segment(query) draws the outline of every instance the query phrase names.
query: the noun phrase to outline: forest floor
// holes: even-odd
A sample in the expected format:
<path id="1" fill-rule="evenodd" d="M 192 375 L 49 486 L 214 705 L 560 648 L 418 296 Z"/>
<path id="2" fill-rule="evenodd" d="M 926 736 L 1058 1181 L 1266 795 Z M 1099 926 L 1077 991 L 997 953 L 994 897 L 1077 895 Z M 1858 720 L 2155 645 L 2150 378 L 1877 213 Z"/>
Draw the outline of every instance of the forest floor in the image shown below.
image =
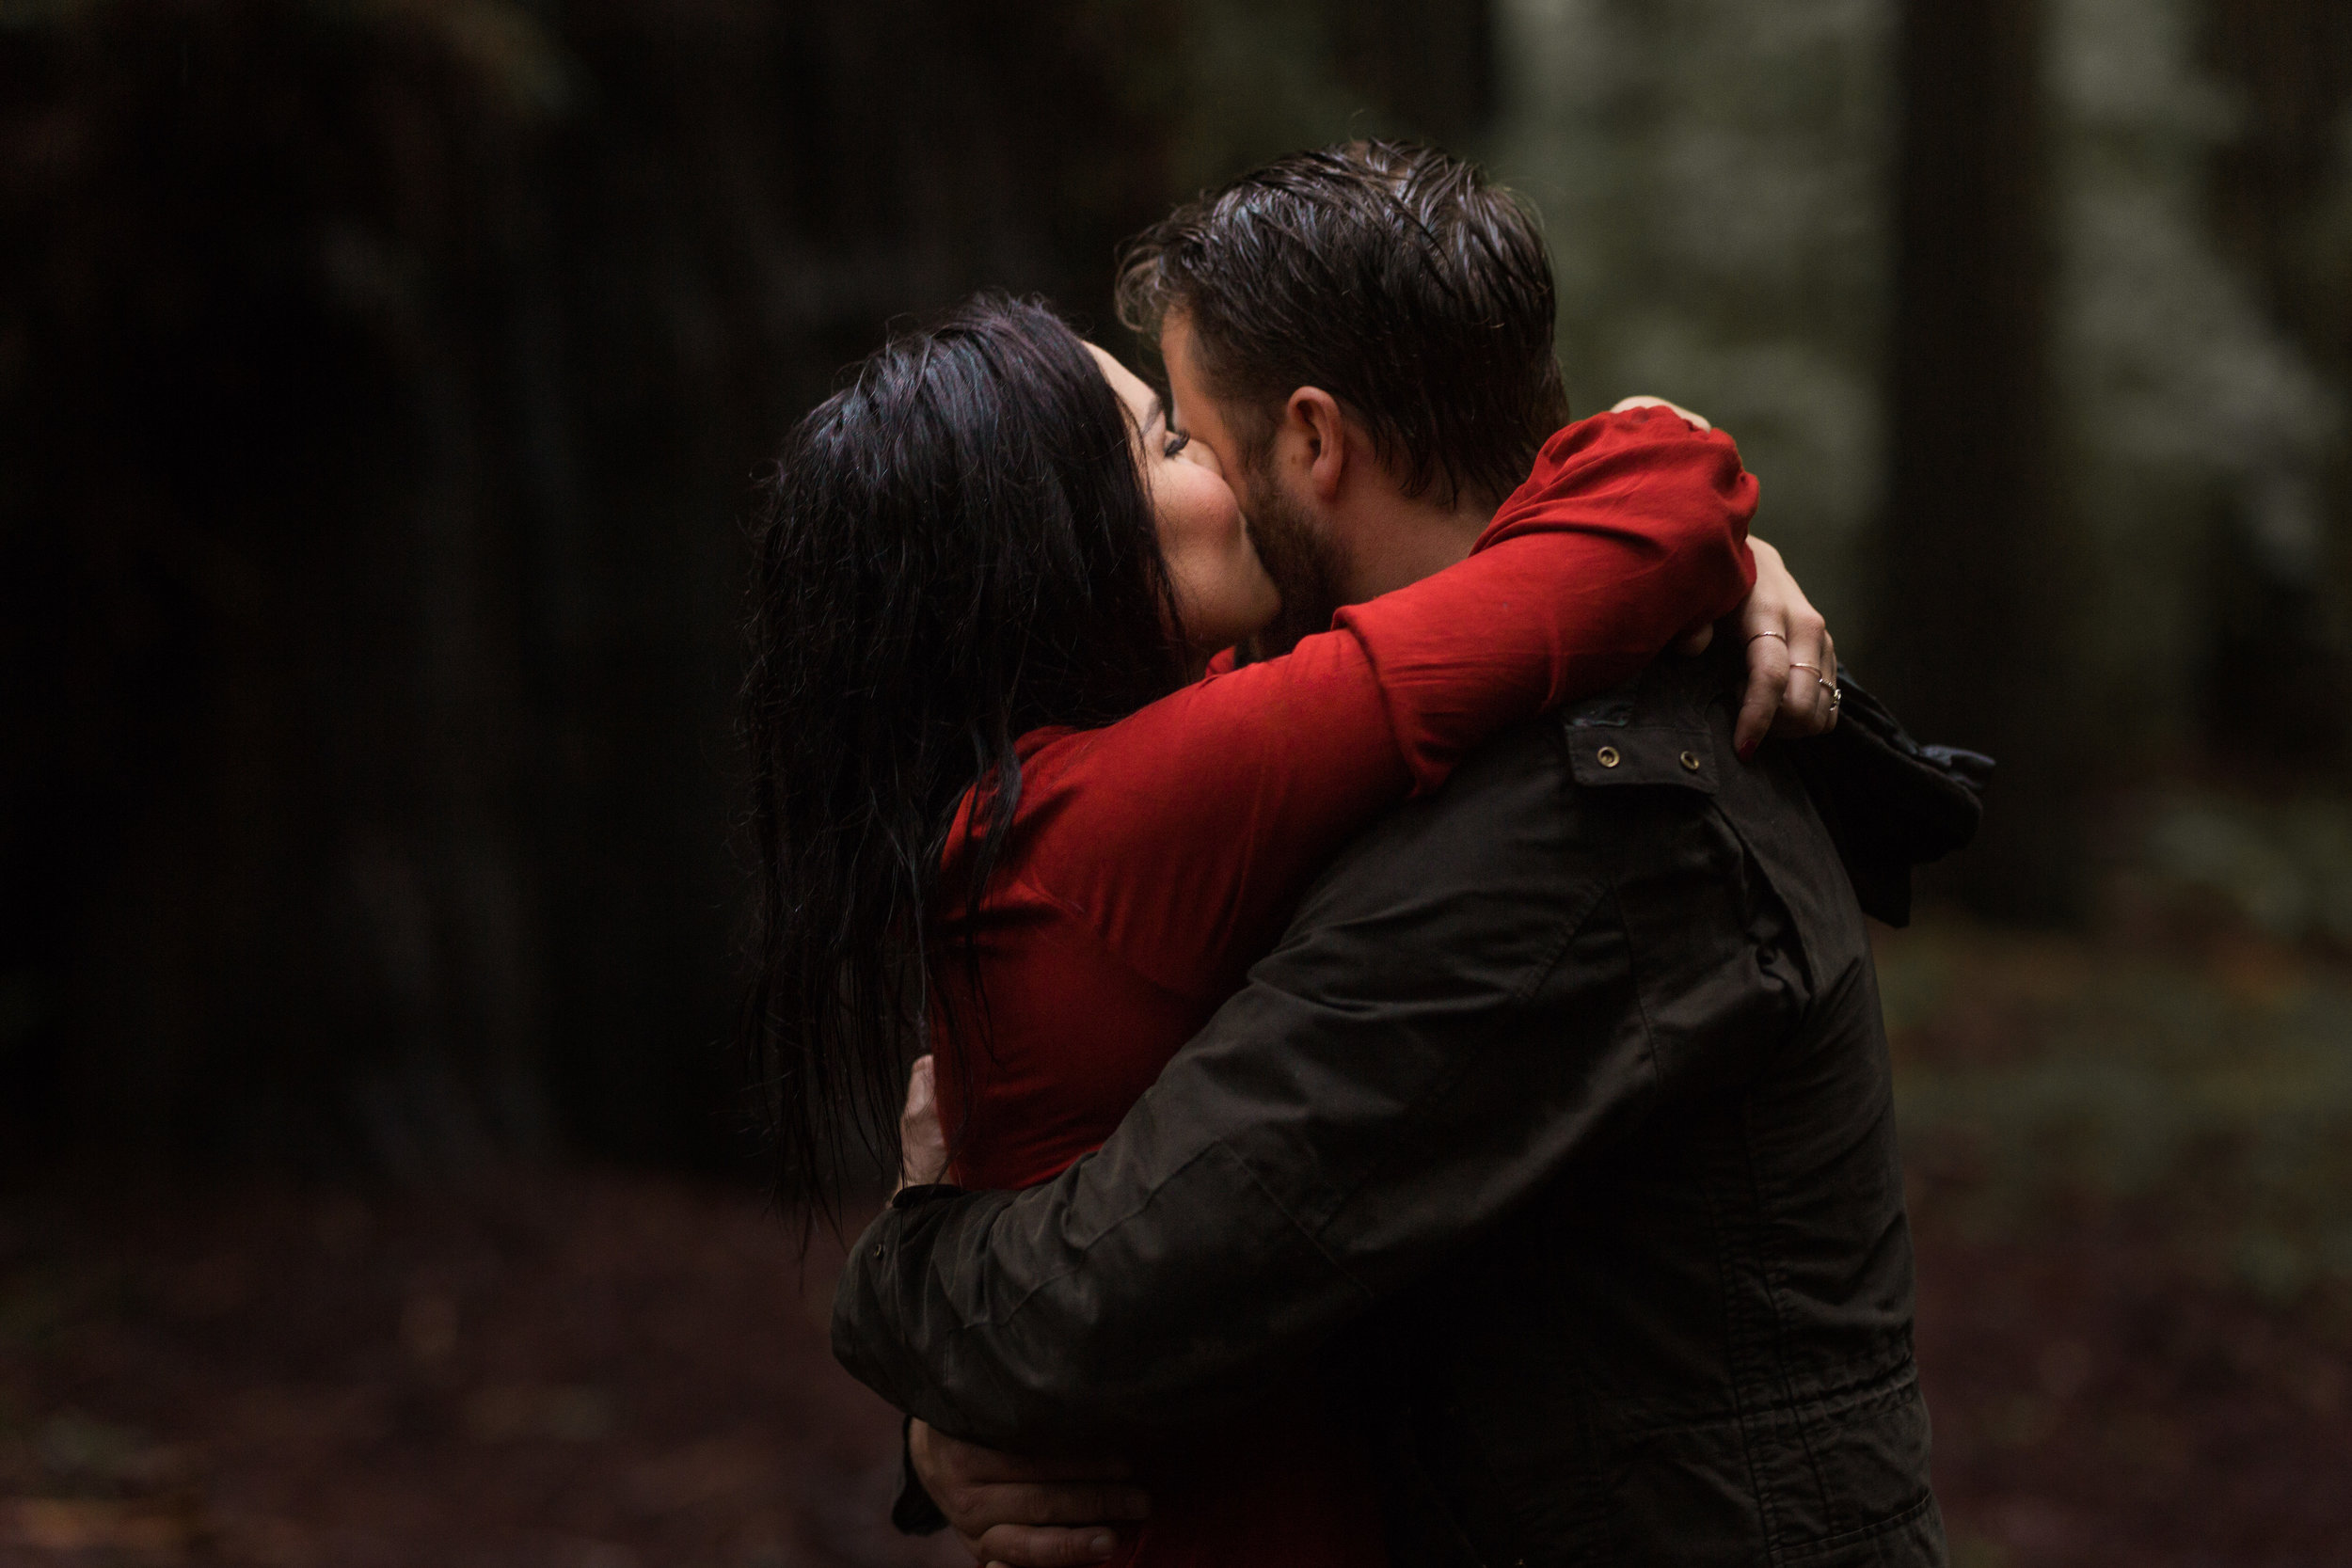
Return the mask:
<path id="1" fill-rule="evenodd" d="M 896 1418 L 832 1365 L 822 1330 L 836 1253 L 820 1248 L 802 1270 L 784 1222 L 741 1192 L 641 1174 L 579 1171 L 525 1174 L 463 1196 L 211 1191 L 103 1200 L 23 1194 L 0 1206 L 0 1564 L 218 1562 L 269 1568 L 669 1568 L 959 1563 L 953 1544 L 900 1540 L 882 1518 L 897 1480 Z M 2231 934 L 2187 939 L 2016 938 L 1934 920 L 1882 943 L 1920 1261 L 1919 1348 L 1935 1423 L 1937 1481 L 1960 1567 L 2352 1564 L 2352 968 L 2309 946 Z"/>
<path id="2" fill-rule="evenodd" d="M 2352 965 L 2243 934 L 2156 944 L 2004 936 L 1934 925 L 1880 942 L 1919 1272 L 1918 1350 L 1934 1428 L 1935 1475 L 1959 1568 L 2020 1568 L 2079 1564 L 2251 1568 L 2352 1564 Z"/>

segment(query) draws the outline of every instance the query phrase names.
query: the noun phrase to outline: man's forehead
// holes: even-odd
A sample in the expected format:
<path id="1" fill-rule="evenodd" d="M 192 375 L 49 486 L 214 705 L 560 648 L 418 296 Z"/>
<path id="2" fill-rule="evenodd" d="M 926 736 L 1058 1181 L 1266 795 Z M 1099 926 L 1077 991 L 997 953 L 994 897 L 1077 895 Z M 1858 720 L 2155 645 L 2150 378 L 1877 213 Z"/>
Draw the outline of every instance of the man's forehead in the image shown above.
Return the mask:
<path id="1" fill-rule="evenodd" d="M 1183 313 L 1171 310 L 1162 319 L 1158 332 L 1158 344 L 1164 359 L 1171 364 L 1180 355 L 1188 357 L 1191 342 L 1191 330 L 1188 319 Z"/>
<path id="2" fill-rule="evenodd" d="M 1192 394 L 1191 402 L 1206 402 L 1206 394 L 1194 378 L 1191 355 L 1192 341 L 1188 324 L 1180 316 L 1171 312 L 1162 323 L 1159 338 L 1161 358 L 1167 373 L 1168 406 L 1171 413 L 1198 419 L 1205 409 L 1188 406 L 1187 393 Z"/>

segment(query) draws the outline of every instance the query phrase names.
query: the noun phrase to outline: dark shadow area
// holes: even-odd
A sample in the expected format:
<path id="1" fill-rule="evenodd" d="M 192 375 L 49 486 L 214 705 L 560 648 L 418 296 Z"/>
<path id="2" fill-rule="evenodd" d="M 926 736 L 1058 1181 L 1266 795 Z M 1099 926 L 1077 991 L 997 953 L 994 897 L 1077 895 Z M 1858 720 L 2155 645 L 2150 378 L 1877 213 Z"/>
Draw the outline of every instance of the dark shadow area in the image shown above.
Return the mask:
<path id="1" fill-rule="evenodd" d="M 1922 735 L 2001 757 L 1982 847 L 1929 878 L 1927 918 L 1881 947 L 1921 1259 L 1920 1333 L 1945 1504 L 1963 1567 L 2337 1561 L 2352 1507 L 2352 10 L 2340 0 L 1466 0 L 934 3 L 930 0 L 0 0 L 0 1564 L 953 1564 L 960 1553 L 891 1534 L 897 1418 L 833 1365 L 822 1333 L 836 1243 L 761 1204 L 735 1057 L 743 526 L 783 430 L 891 330 L 984 287 L 1044 295 L 1149 373 L 1109 304 L 1118 245 L 1177 200 L 1279 151 L 1372 132 L 1425 135 L 1488 160 L 1543 207 L 1564 279 L 1563 350 L 1579 404 L 1649 390 L 1716 415 L 1765 480 L 1760 521 L 1831 614 L 1842 654 Z"/>

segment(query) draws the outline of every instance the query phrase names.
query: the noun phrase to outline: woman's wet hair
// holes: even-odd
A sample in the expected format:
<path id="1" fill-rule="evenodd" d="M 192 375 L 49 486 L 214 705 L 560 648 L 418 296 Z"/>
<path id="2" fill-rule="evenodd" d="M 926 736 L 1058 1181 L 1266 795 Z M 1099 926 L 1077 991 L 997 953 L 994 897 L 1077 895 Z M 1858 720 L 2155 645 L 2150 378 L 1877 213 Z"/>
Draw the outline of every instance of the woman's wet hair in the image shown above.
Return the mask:
<path id="1" fill-rule="evenodd" d="M 1017 738 L 1040 726 L 1107 724 L 1173 689 L 1183 675 L 1175 608 L 1126 411 L 1075 332 L 1042 304 L 981 295 L 930 327 L 894 338 L 788 434 L 756 526 L 743 725 L 751 755 L 750 833 L 756 882 L 745 1031 L 786 1199 L 837 1222 L 845 1186 L 866 1163 L 895 1170 L 907 1065 L 927 1044 L 941 998 L 931 930 L 945 906 L 977 899 L 993 870 L 1021 796 Z M 959 800 L 979 786 L 963 884 L 943 889 L 939 873 Z"/>

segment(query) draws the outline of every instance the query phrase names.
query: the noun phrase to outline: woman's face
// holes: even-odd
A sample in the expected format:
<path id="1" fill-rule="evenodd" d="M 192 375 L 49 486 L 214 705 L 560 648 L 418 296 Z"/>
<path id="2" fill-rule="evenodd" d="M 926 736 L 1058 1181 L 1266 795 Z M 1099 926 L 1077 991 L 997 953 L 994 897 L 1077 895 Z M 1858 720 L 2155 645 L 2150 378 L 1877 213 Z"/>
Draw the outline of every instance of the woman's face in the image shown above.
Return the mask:
<path id="1" fill-rule="evenodd" d="M 1205 448 L 1169 431 L 1164 404 L 1150 388 L 1105 351 L 1089 344 L 1106 379 L 1130 412 L 1161 546 L 1186 635 L 1196 656 L 1211 653 L 1242 641 L 1268 624 L 1281 608 L 1279 594 L 1260 562 L 1235 498 Z"/>

